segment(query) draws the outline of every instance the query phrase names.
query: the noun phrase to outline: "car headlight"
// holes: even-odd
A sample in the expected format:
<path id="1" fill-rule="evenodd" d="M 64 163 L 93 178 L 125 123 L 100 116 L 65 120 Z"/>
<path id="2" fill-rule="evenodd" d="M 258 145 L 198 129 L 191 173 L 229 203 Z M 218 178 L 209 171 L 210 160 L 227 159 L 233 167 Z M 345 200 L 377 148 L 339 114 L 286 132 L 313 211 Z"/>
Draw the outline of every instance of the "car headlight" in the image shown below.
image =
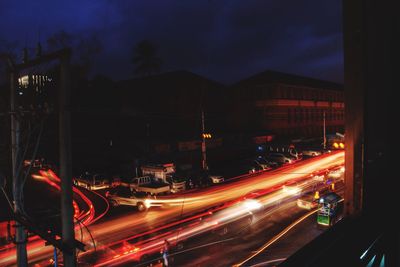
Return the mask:
<path id="1" fill-rule="evenodd" d="M 259 201 L 252 199 L 248 199 L 243 202 L 243 206 L 250 211 L 258 209 L 262 207 L 262 205 Z"/>
<path id="2" fill-rule="evenodd" d="M 144 204 L 146 207 L 147 208 L 151 207 L 151 200 L 147 199 L 144 201 Z"/>

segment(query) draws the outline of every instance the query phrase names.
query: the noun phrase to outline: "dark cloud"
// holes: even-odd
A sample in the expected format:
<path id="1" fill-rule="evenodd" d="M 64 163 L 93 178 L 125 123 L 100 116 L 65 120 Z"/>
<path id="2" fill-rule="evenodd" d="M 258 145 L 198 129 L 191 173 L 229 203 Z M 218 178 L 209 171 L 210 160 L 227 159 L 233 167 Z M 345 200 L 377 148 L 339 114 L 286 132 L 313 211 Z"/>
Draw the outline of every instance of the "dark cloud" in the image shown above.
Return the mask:
<path id="1" fill-rule="evenodd" d="M 95 71 L 110 75 L 116 79 L 130 78 L 133 68 L 130 63 L 134 44 L 144 39 L 150 40 L 158 46 L 160 56 L 164 61 L 163 70 L 186 69 L 226 83 L 231 83 L 250 75 L 269 69 L 283 71 L 340 82 L 343 80 L 341 1 L 321 1 L 315 0 L 293 1 L 286 0 L 274 1 L 269 0 L 183 1 L 169 1 L 91 0 L 81 1 L 77 0 L 63 1 L 37 0 L 39 1 L 1 1 L 0 18 L 0 38 L 35 44 L 39 29 L 43 40 L 61 29 L 76 35 L 89 35 L 95 32 L 102 43 L 103 51 L 98 57 Z"/>

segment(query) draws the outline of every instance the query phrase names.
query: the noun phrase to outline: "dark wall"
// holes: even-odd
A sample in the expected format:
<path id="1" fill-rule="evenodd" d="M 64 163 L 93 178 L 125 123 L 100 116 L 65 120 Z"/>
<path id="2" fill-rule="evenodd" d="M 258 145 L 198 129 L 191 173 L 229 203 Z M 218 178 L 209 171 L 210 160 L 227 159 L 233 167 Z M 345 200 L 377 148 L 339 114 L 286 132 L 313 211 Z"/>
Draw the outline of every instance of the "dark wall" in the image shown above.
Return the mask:
<path id="1" fill-rule="evenodd" d="M 399 42 L 397 36 L 399 32 L 400 21 L 393 1 L 382 3 L 378 1 L 345 1 L 344 10 L 345 32 L 344 30 L 346 116 L 346 205 L 348 213 L 373 213 L 377 219 L 383 214 L 391 214 L 393 209 L 397 209 L 398 184 L 397 173 L 398 157 L 395 151 L 397 147 L 398 132 L 395 127 L 398 120 L 397 99 L 394 94 L 398 91 L 399 63 Z"/>
<path id="2" fill-rule="evenodd" d="M 398 208 L 396 204 L 398 194 L 395 185 L 399 183 L 395 177 L 398 169 L 396 168 L 397 156 L 396 150 L 398 133 L 393 126 L 398 120 L 398 99 L 395 95 L 398 90 L 398 78 L 400 74 L 398 63 L 400 59 L 399 52 L 400 43 L 398 37 L 400 30 L 400 19 L 395 9 L 394 0 L 386 5 L 377 1 L 368 1 L 366 5 L 365 26 L 368 32 L 364 32 L 362 37 L 365 45 L 363 66 L 365 71 L 364 83 L 365 89 L 365 122 L 364 129 L 365 133 L 364 158 L 365 169 L 364 207 L 366 212 L 384 211 L 387 215 L 394 209 Z"/>

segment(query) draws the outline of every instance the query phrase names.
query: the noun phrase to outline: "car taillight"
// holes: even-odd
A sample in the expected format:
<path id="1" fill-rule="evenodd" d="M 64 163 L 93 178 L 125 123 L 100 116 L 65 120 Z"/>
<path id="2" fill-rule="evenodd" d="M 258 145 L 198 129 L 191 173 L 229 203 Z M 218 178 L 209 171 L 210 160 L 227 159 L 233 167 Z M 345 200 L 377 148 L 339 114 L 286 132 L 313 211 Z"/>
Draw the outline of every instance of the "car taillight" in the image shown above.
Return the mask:
<path id="1" fill-rule="evenodd" d="M 106 197 L 108 197 L 110 193 L 109 192 L 108 190 L 105 194 Z"/>

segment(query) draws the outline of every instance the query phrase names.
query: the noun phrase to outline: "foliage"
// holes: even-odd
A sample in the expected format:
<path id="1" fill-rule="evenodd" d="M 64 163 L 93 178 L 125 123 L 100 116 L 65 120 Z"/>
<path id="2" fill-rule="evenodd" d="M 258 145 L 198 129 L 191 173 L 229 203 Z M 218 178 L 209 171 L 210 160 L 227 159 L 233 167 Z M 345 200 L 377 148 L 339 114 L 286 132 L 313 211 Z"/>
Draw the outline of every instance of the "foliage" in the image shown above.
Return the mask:
<path id="1" fill-rule="evenodd" d="M 134 71 L 135 75 L 138 75 L 142 77 L 153 75 L 160 72 L 162 61 L 157 55 L 157 49 L 151 42 L 147 40 L 143 40 L 136 45 L 133 50 L 133 54 L 132 63 L 136 66 Z"/>

